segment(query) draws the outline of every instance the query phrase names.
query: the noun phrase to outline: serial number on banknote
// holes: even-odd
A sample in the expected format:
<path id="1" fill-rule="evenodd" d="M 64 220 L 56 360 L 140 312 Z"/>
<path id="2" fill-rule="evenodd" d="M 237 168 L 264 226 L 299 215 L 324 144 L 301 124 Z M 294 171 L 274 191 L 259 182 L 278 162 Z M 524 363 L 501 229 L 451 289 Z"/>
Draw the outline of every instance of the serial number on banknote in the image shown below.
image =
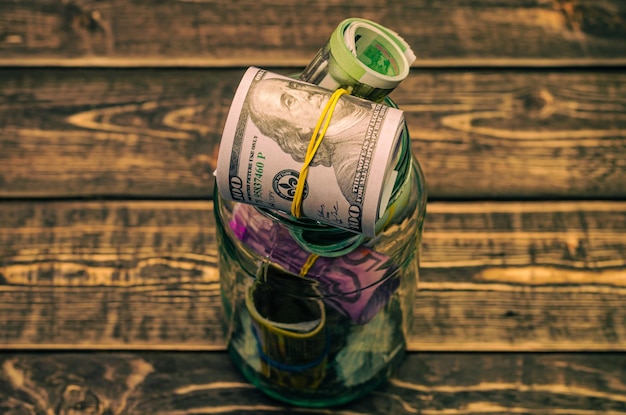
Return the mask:
<path id="1" fill-rule="evenodd" d="M 262 192 L 262 180 L 263 176 L 264 162 L 257 160 L 255 164 L 254 174 L 253 179 L 253 193 L 256 198 L 260 199 L 263 197 Z M 262 159 L 260 160 L 266 159 L 260 151 L 257 155 L 257 159 Z"/>

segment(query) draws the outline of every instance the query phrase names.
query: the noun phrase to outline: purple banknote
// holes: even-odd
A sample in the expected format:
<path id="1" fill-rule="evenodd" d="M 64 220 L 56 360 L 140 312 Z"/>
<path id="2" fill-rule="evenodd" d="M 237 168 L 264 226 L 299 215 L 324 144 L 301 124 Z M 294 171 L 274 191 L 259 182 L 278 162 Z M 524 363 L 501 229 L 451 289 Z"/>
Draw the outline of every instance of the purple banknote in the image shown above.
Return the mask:
<path id="1" fill-rule="evenodd" d="M 304 278 L 315 281 L 315 285 L 323 297 L 323 301 L 336 309 L 356 323 L 363 324 L 371 320 L 381 308 L 385 306 L 393 293 L 398 287 L 400 278 L 396 275 L 398 268 L 390 261 L 389 257 L 362 245 L 350 252 L 338 257 L 317 256 L 302 248 L 292 237 L 287 227 L 273 220 L 261 213 L 253 206 L 245 204 L 237 204 L 234 210 L 230 226 L 236 236 L 250 249 L 259 255 L 265 257 L 274 264 L 293 274 L 295 278 Z"/>

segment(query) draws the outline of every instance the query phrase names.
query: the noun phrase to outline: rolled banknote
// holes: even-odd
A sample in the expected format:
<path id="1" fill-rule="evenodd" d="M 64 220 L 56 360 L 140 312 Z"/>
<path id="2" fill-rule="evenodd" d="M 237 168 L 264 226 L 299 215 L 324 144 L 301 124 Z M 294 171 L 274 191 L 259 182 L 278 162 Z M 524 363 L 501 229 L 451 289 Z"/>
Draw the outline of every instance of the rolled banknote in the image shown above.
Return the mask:
<path id="1" fill-rule="evenodd" d="M 327 42 L 301 74 L 299 79 L 333 90 L 341 87 L 349 90 L 351 94 L 374 101 L 379 102 L 387 95 L 403 80 L 408 76 L 411 64 L 415 61 L 416 57 L 409 45 L 395 32 L 379 24 L 365 19 L 355 18 L 350 18 L 341 22 L 333 32 Z"/>
<path id="2" fill-rule="evenodd" d="M 278 271 L 272 274 L 284 295 L 294 284 L 293 291 L 301 294 L 306 292 L 305 286 L 310 284 L 311 280 L 316 282 L 315 287 L 319 292 L 323 301 L 358 324 L 364 324 L 370 321 L 387 303 L 399 284 L 398 274 L 399 268 L 385 255 L 364 246 L 360 246 L 347 254 L 336 258 L 319 256 L 303 275 L 303 270 L 312 253 L 300 247 L 290 234 L 289 230 L 260 213 L 252 205 L 240 204 L 235 207 L 229 226 L 235 235 L 252 251 L 270 260 L 274 267 L 279 267 L 290 273 L 280 280 Z M 285 301 L 282 297 L 277 296 L 273 301 Z M 306 278 L 292 278 L 294 274 L 300 275 Z"/>
<path id="3" fill-rule="evenodd" d="M 238 87 L 228 114 L 221 141 L 215 175 L 218 189 L 224 199 L 290 212 L 306 151 L 316 124 L 332 93 L 326 89 L 251 66 L 245 73 Z M 404 116 L 401 110 L 345 94 L 339 100 L 332 115 L 330 124 L 310 166 L 304 189 L 301 211 L 304 217 L 371 237 L 376 236 L 376 222 L 384 212 L 389 198 L 389 192 L 382 191 L 392 185 L 395 178 L 393 169 L 404 124 Z"/>

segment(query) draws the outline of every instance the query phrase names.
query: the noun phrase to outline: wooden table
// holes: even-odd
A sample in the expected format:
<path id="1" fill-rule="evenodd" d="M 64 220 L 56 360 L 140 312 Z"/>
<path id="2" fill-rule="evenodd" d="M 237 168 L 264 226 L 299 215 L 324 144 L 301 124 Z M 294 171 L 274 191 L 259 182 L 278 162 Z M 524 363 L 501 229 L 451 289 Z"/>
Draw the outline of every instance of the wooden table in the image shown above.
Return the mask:
<path id="1" fill-rule="evenodd" d="M 412 1 L 292 1 L 4 0 L 0 5 L 0 344 L 0 414 L 13 415 L 278 413 L 347 414 L 626 414 L 626 4 L 622 0 Z M 227 357 L 221 337 L 212 178 L 221 131 L 233 93 L 245 68 L 252 64 L 288 74 L 303 69 L 341 19 L 352 15 L 373 19 L 400 32 L 420 56 L 409 77 L 391 96 L 405 110 L 415 153 L 422 164 L 430 191 L 423 246 L 421 279 L 407 359 L 391 383 L 354 404 L 331 410 L 290 409 L 260 394 L 235 371 Z"/>

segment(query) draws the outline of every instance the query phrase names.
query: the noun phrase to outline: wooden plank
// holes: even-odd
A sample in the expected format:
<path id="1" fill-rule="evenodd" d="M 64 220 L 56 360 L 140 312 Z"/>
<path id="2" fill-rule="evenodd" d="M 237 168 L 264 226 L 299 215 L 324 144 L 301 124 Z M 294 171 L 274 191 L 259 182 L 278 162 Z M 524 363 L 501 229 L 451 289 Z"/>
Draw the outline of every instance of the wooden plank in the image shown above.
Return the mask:
<path id="1" fill-rule="evenodd" d="M 18 70 L 0 69 L 0 186 L 0 198 L 109 196 L 211 198 L 218 143 L 228 109 L 243 69 L 205 70 Z M 415 151 L 424 169 L 431 198 L 615 198 L 626 198 L 626 74 L 618 71 L 415 71 L 392 95 L 405 111 Z M 283 68 L 280 72 L 293 74 L 296 69 Z"/>
<path id="2" fill-rule="evenodd" d="M 626 89 L 617 83 L 625 80 L 619 73 L 569 72 L 468 72 L 464 71 L 434 72 L 419 72 L 409 77 L 394 93 L 393 97 L 405 111 L 415 153 L 424 169 L 431 198 L 517 198 L 521 197 L 572 198 L 623 198 L 626 194 L 626 120 L 620 112 L 625 109 Z"/>
<path id="3" fill-rule="evenodd" d="M 205 66 L 244 65 L 305 65 L 325 42 L 338 23 L 345 18 L 356 16 L 374 20 L 397 31 L 414 47 L 422 60 L 462 66 L 465 59 L 482 64 L 503 59 L 510 64 L 519 60 L 541 63 L 541 59 L 564 60 L 569 64 L 591 62 L 595 60 L 624 62 L 626 46 L 622 40 L 626 32 L 626 7 L 621 0 L 559 0 L 475 1 L 463 0 L 413 1 L 409 4 L 399 0 L 380 2 L 320 1 L 303 4 L 299 1 L 259 1 L 181 0 L 174 2 L 107 0 L 99 2 L 38 0 L 27 1 L 11 0 L 0 3 L 0 65 L 90 65 L 101 66 L 182 65 Z"/>
<path id="4" fill-rule="evenodd" d="M 40 354 L 5 354 L 0 357 L 0 409 L 4 413 L 89 413 L 177 415 L 234 413 L 251 413 L 258 414 L 289 413 L 341 415 L 390 414 L 458 415 L 481 414 L 560 414 L 591 415 L 595 414 L 626 415 L 626 386 L 623 369 L 626 365 L 626 354 L 508 354 L 418 353 L 410 354 L 391 381 L 360 400 L 334 409 L 311 409 L 291 407 L 268 398 L 246 381 L 234 368 L 225 353 L 90 353 Z"/>
<path id="5" fill-rule="evenodd" d="M 137 196 L 204 197 L 212 195 L 213 173 L 220 130 L 242 71 L 198 72 L 109 72 L 41 70 L 36 72 L 6 71 L 0 77 L 3 127 L 0 138 L 0 196 L 28 197 L 33 196 L 127 195 Z"/>
<path id="6" fill-rule="evenodd" d="M 201 349 L 222 349 L 221 314 L 216 260 L 215 227 L 211 202 L 5 202 L 0 205 L 0 316 L 0 348 Z M 421 280 L 415 304 L 415 319 L 409 344 L 410 350 L 626 350 L 626 202 L 496 203 L 434 203 L 429 204 L 423 243 Z"/>

